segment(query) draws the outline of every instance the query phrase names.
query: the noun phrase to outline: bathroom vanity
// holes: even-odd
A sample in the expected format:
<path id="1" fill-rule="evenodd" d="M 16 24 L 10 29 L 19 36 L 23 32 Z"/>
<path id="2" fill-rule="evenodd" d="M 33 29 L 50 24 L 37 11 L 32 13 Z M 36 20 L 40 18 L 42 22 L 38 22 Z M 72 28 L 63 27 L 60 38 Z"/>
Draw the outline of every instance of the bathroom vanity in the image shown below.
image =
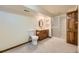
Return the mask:
<path id="1" fill-rule="evenodd" d="M 47 29 L 45 30 L 36 30 L 36 35 L 40 38 L 37 40 L 42 40 L 48 38 L 49 36 L 49 30 Z"/>

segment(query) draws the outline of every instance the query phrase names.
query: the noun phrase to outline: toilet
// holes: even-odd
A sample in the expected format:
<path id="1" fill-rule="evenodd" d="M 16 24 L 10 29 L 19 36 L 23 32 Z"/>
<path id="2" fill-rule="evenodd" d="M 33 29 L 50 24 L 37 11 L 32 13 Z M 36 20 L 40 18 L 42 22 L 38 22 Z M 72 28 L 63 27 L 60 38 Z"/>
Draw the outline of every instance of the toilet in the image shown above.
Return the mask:
<path id="1" fill-rule="evenodd" d="M 28 32 L 30 39 L 31 37 L 32 43 L 33 45 L 37 45 L 38 37 L 37 35 L 36 37 L 36 30 L 31 30 L 29 31 Z"/>

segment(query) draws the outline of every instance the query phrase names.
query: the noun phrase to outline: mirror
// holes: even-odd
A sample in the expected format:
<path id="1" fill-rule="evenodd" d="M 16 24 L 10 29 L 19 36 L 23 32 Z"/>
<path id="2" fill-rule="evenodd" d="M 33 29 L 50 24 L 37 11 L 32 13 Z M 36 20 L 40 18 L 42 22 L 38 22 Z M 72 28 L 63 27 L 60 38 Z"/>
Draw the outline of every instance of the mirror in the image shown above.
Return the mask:
<path id="1" fill-rule="evenodd" d="M 43 23 L 42 19 L 40 20 L 39 21 L 39 27 L 43 28 L 41 27 L 43 27 Z"/>

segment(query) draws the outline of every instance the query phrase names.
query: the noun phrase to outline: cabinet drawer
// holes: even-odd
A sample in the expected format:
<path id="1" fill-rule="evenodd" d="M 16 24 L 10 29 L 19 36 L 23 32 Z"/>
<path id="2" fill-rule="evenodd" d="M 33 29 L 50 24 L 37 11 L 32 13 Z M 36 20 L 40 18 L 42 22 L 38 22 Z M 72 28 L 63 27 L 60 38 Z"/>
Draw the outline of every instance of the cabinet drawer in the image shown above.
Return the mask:
<path id="1" fill-rule="evenodd" d="M 50 30 L 36 30 L 36 34 L 39 38 L 39 40 L 42 40 L 48 37 L 49 31 Z"/>

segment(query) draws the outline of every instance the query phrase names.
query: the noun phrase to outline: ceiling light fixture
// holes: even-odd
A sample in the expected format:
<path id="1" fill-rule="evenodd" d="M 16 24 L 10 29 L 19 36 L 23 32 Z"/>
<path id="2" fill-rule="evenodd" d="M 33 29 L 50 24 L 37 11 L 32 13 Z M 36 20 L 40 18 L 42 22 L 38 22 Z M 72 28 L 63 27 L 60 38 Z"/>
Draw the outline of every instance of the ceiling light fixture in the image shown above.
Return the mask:
<path id="1" fill-rule="evenodd" d="M 23 11 L 28 12 L 29 12 L 31 11 L 25 10 Z"/>

